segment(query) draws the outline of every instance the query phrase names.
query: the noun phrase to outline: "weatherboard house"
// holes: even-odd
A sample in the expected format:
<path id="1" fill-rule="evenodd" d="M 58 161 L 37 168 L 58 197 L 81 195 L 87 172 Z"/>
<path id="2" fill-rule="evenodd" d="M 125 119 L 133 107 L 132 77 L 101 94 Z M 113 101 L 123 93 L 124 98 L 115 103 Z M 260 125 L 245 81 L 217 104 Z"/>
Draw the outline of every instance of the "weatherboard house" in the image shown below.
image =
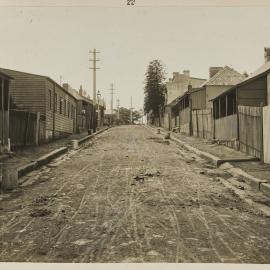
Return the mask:
<path id="1" fill-rule="evenodd" d="M 4 152 L 9 152 L 10 148 L 9 137 L 9 125 L 10 97 L 10 83 L 13 78 L 5 73 L 1 72 L 0 73 L 0 154 Z"/>
<path id="2" fill-rule="evenodd" d="M 76 98 L 65 89 L 53 80 L 47 76 L 38 75 L 24 72 L 1 68 L 0 67 L 0 72 L 4 73 L 13 78 L 13 79 L 10 83 L 10 95 L 12 107 L 19 111 L 25 111 L 39 115 L 38 128 L 38 143 L 60 137 L 66 136 L 73 133 L 76 129 Z"/>

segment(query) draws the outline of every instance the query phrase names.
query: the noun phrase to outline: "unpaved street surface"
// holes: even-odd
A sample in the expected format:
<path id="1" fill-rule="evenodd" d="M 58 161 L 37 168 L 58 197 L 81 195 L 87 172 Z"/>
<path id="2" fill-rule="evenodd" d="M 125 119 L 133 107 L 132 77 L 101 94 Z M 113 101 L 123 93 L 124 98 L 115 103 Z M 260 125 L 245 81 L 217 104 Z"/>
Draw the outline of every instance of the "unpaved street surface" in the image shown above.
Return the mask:
<path id="1" fill-rule="evenodd" d="M 59 262 L 213 262 L 248 263 L 270 263 L 270 220 L 248 205 L 222 183 L 231 176 L 220 170 L 216 169 L 208 162 L 170 142 L 166 142 L 146 128 L 137 126 L 123 126 L 108 130 L 94 139 L 90 146 L 70 155 L 65 158 L 30 174 L 23 186 L 14 192 L 0 195 L 0 261 Z"/>

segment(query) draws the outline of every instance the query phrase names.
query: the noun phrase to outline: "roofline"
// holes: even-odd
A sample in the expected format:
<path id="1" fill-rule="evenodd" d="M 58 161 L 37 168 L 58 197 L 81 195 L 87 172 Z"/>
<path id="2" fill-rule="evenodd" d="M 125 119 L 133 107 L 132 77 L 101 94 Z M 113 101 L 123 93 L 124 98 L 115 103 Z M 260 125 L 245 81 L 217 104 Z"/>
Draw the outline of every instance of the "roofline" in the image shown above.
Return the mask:
<path id="1" fill-rule="evenodd" d="M 14 78 L 8 75 L 3 72 L 0 71 L 0 75 L 2 75 L 2 76 L 7 78 L 11 80 L 14 80 Z"/>
<path id="2" fill-rule="evenodd" d="M 176 98 L 168 104 L 165 105 L 166 108 L 166 106 L 169 107 L 175 106 L 171 103 L 176 102 L 176 104 L 175 105 L 184 98 L 190 94 L 189 90 L 188 92 L 187 90 L 183 95 Z"/>
<path id="3" fill-rule="evenodd" d="M 192 87 L 189 91 L 190 94 L 195 93 L 200 91 L 205 90 L 205 86 L 201 86 L 203 87 L 193 88 Z"/>
<path id="4" fill-rule="evenodd" d="M 258 74 L 255 76 L 248 79 L 248 78 L 245 80 L 235 85 L 228 89 L 224 92 L 216 97 L 208 101 L 212 101 L 217 99 L 221 97 L 231 91 L 238 88 L 239 87 L 240 87 L 257 79 L 266 75 L 267 75 L 268 72 L 269 74 L 270 69 L 270 68 L 268 69 L 262 73 Z"/>
<path id="5" fill-rule="evenodd" d="M 42 77 L 40 78 L 46 79 L 52 82 L 62 89 L 63 90 L 72 97 L 77 100 L 78 100 L 77 98 L 70 93 L 60 85 L 52 79 L 50 77 L 43 75 L 35 74 L 21 71 L 17 70 L 15 70 L 4 68 L 0 68 L 1 69 L 3 69 L 15 72 L 21 73 L 33 76 Z"/>
<path id="6" fill-rule="evenodd" d="M 207 79 L 194 77 L 189 77 L 190 79 L 194 79 L 207 81 Z"/>

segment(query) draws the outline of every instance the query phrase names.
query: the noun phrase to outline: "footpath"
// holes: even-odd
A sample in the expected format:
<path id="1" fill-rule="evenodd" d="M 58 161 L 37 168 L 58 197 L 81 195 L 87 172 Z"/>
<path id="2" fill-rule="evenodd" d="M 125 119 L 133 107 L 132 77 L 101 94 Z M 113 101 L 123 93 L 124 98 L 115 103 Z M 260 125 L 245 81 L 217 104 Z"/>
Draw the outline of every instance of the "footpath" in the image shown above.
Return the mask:
<path id="1" fill-rule="evenodd" d="M 209 160 L 218 167 L 226 171 L 235 177 L 241 178 L 242 179 L 253 188 L 264 193 L 265 195 L 270 196 L 270 164 L 262 163 L 259 159 L 252 157 L 248 156 L 244 153 L 230 148 L 224 145 L 220 144 L 214 141 L 203 139 L 197 137 L 193 137 L 180 133 L 170 132 L 170 138 L 175 142 L 186 149 L 195 153 Z M 161 128 L 160 129 L 161 133 L 164 135 L 169 132 Z M 154 128 L 157 133 L 157 129 L 155 126 Z"/>
<path id="2" fill-rule="evenodd" d="M 15 178 L 20 178 L 59 157 L 65 154 L 71 150 L 75 150 L 80 148 L 87 144 L 93 137 L 102 132 L 108 129 L 107 127 L 102 129 L 91 135 L 86 132 L 71 135 L 65 138 L 58 139 L 54 141 L 43 144 L 42 145 L 25 147 L 17 149 L 16 151 L 8 155 L 0 155 L 0 184 L 2 180 L 2 175 L 4 175 L 4 169 L 8 168 L 9 174 L 14 173 L 16 174 Z"/>

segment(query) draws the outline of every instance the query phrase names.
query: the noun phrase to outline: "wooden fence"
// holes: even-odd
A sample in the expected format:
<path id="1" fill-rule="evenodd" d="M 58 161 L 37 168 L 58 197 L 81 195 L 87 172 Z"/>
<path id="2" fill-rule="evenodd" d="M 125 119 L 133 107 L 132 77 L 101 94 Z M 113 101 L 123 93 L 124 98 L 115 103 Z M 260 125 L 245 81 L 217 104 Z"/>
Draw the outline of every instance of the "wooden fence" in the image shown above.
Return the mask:
<path id="1" fill-rule="evenodd" d="M 270 138 L 269 133 L 270 135 L 270 105 L 263 107 L 263 142 L 264 158 L 264 162 L 266 163 L 270 163 Z"/>
<path id="2" fill-rule="evenodd" d="M 22 146 L 38 144 L 39 143 L 40 131 L 40 122 L 39 113 L 33 113 L 25 111 L 14 110 L 10 110 L 10 126 L 9 135 L 11 143 L 11 146 Z"/>
<path id="3" fill-rule="evenodd" d="M 208 109 L 204 109 L 206 110 L 193 110 L 192 113 L 192 124 L 193 136 L 200 137 L 200 138 L 209 139 L 213 138 L 213 122 L 212 111 Z"/>
<path id="4" fill-rule="evenodd" d="M 214 134 L 215 139 L 227 141 L 232 141 L 237 139 L 237 114 L 233 114 L 233 115 L 228 116 L 213 120 L 215 121 L 214 124 L 215 127 Z"/>
<path id="5" fill-rule="evenodd" d="M 261 159 L 263 147 L 263 139 L 262 132 L 263 130 L 262 125 L 263 121 L 262 116 L 262 107 L 238 106 L 239 116 L 239 138 L 240 150 L 248 155 L 257 157 Z"/>
<path id="6" fill-rule="evenodd" d="M 185 134 L 190 135 L 190 109 L 189 107 L 185 109 L 180 111 L 179 116 L 179 122 L 180 132 Z"/>

